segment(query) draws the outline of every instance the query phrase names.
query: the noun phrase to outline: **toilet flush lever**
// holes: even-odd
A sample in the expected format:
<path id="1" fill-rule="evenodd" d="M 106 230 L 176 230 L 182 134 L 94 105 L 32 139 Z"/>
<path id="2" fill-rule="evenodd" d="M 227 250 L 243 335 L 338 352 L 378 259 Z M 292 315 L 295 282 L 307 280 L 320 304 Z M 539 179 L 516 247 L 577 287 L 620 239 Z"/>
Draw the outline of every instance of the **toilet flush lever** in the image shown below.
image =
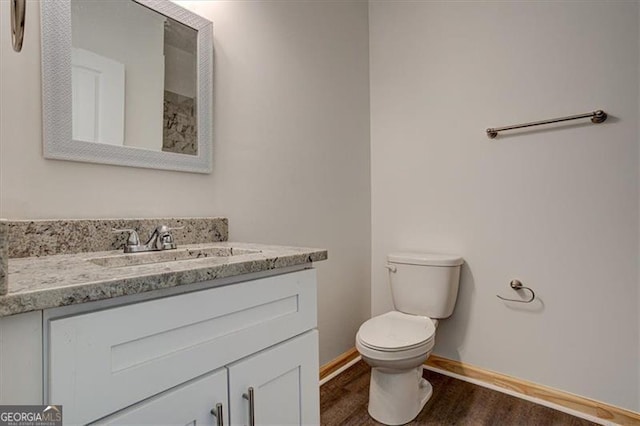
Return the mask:
<path id="1" fill-rule="evenodd" d="M 531 294 L 530 298 L 525 300 L 505 298 L 499 295 L 496 296 L 502 300 L 513 302 L 524 303 L 531 303 L 535 298 L 535 292 L 530 288 L 523 285 L 521 281 L 513 279 L 510 283 L 510 287 L 515 290 L 528 290 Z"/>
<path id="2" fill-rule="evenodd" d="M 397 270 L 397 267 L 394 265 L 386 264 L 385 266 L 390 272 L 394 272 L 394 274 Z"/>

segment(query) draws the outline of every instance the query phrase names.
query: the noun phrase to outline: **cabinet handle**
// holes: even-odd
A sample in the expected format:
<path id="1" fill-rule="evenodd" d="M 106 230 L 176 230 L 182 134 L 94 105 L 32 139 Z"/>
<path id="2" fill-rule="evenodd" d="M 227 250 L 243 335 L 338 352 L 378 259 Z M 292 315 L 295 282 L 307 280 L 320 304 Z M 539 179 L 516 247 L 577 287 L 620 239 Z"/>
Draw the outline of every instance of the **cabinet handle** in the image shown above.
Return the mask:
<path id="1" fill-rule="evenodd" d="M 255 426 L 255 409 L 254 388 L 249 386 L 248 391 L 248 395 L 247 393 L 243 393 L 242 397 L 247 400 L 248 400 L 249 404 L 249 426 Z"/>
<path id="2" fill-rule="evenodd" d="M 223 419 L 223 407 L 221 403 L 218 403 L 215 408 L 210 411 L 213 416 L 216 417 L 217 421 L 217 426 L 224 426 Z"/>

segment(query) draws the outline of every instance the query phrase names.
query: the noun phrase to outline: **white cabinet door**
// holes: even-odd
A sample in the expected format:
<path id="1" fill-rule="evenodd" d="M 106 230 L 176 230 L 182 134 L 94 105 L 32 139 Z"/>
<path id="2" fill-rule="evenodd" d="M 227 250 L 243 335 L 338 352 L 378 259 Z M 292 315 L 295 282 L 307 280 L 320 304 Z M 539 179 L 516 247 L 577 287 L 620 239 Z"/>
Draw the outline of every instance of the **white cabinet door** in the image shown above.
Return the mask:
<path id="1" fill-rule="evenodd" d="M 311 331 L 237 362 L 229 366 L 229 391 L 230 419 L 232 425 L 249 425 L 249 401 L 242 394 L 248 394 L 248 389 L 253 387 L 255 425 L 318 425 L 320 421 L 319 412 L 318 361 L 318 330 Z"/>
<path id="2" fill-rule="evenodd" d="M 140 403 L 95 423 L 101 425 L 182 425 L 196 426 L 203 425 L 228 424 L 229 416 L 227 398 L 227 370 L 223 368 L 211 374 L 193 380 Z M 222 404 L 223 422 L 218 422 L 211 412 L 218 404 Z"/>

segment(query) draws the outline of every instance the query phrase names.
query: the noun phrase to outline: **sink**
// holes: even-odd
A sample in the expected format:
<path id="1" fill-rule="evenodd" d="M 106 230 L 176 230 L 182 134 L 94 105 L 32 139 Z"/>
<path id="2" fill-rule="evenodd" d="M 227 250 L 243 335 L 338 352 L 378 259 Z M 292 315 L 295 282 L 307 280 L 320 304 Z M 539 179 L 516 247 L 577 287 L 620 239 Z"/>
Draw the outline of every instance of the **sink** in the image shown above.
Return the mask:
<path id="1" fill-rule="evenodd" d="M 206 248 L 185 248 L 172 250 L 125 254 L 112 255 L 87 259 L 88 261 L 100 266 L 107 267 L 121 267 L 178 261 L 203 259 L 206 258 L 227 257 L 261 253 L 261 250 L 242 249 L 227 247 L 210 247 Z"/>

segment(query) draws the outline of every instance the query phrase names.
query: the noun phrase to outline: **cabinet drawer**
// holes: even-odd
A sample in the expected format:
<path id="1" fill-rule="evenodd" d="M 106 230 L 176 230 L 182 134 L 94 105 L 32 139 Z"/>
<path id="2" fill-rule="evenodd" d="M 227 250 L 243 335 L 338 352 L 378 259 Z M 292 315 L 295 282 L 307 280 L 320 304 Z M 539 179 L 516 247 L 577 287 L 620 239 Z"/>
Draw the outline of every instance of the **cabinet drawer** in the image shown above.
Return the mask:
<path id="1" fill-rule="evenodd" d="M 111 416 L 97 421 L 94 425 L 210 425 L 216 422 L 211 412 L 218 404 L 222 404 L 223 424 L 229 424 L 227 397 L 227 372 L 225 368 L 201 378 L 198 378 L 142 402 Z"/>
<path id="2" fill-rule="evenodd" d="M 251 281 L 64 318 L 51 320 L 48 325 L 49 339 L 49 364 L 48 403 L 63 404 L 65 411 L 65 421 L 71 424 L 90 422 L 262 349 L 316 327 L 316 286 L 315 269 L 303 271 Z"/>

